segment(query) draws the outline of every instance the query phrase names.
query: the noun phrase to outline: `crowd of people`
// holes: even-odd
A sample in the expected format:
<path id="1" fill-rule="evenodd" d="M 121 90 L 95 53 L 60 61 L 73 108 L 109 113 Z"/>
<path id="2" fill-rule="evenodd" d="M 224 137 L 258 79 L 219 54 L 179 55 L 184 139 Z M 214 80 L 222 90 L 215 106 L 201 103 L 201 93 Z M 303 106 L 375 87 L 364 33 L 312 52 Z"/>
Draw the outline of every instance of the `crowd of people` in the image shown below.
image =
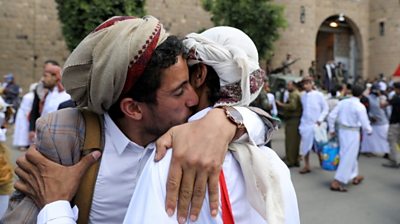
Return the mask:
<path id="1" fill-rule="evenodd" d="M 309 160 L 310 152 L 315 151 L 321 163 L 321 147 L 317 143 L 315 136 L 316 129 L 323 125 L 330 137 L 337 136 L 340 147 L 340 163 L 330 189 L 343 192 L 347 190 L 343 186 L 350 181 L 354 184 L 360 183 L 365 178 L 358 173 L 357 157 L 361 154 L 368 156 L 381 156 L 389 161 L 382 166 L 392 168 L 400 168 L 397 153 L 399 141 L 400 105 L 399 99 L 400 83 L 392 81 L 387 83 L 385 76 L 380 75 L 374 80 L 359 80 L 353 86 L 343 80 L 338 84 L 337 80 L 333 82 L 323 81 L 324 85 L 315 85 L 313 73 L 308 76 L 303 78 L 300 82 L 296 83 L 289 81 L 285 90 L 278 90 L 276 94 L 282 101 L 272 98 L 267 105 L 257 105 L 271 112 L 272 104 L 277 104 L 279 117 L 285 124 L 285 155 L 284 160 L 289 167 L 299 167 L 302 160 L 304 164 L 299 173 L 304 174 L 311 172 L 311 168 Z M 332 62 L 326 64 L 331 67 Z"/>

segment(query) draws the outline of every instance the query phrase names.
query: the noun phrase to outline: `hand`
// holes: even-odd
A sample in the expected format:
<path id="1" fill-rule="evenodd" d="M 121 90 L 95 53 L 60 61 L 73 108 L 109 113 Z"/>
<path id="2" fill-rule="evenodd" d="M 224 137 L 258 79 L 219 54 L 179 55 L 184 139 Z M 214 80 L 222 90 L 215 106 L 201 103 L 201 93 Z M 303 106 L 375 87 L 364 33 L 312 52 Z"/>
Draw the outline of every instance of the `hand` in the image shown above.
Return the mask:
<path id="1" fill-rule="evenodd" d="M 179 223 L 185 222 L 188 213 L 189 205 L 191 205 L 190 216 L 190 220 L 196 220 L 199 214 L 204 198 L 207 185 L 210 202 L 211 215 L 215 217 L 217 215 L 219 198 L 218 187 L 219 176 L 223 161 L 229 144 L 236 132 L 236 126 L 227 119 L 222 109 L 212 109 L 205 117 L 200 120 L 173 127 L 157 141 L 156 151 L 157 150 L 155 161 L 159 161 L 164 156 L 167 149 L 173 146 L 173 154 L 170 166 L 167 184 L 166 207 L 167 213 L 171 216 L 174 212 L 178 200 L 178 219 Z"/>
<path id="2" fill-rule="evenodd" d="M 91 153 L 82 158 L 78 163 L 72 166 L 63 166 L 52 161 L 43 156 L 40 152 L 36 150 L 36 148 L 33 144 L 25 154 L 18 158 L 16 162 L 18 166 L 15 170 L 16 175 L 20 178 L 14 185 L 15 189 L 19 190 L 31 198 L 38 207 L 41 208 L 50 203 L 59 200 L 64 200 L 71 201 L 75 194 L 79 186 L 80 180 L 90 166 L 96 162 L 101 155 L 101 152 L 97 151 Z"/>
<path id="3" fill-rule="evenodd" d="M 372 123 L 375 123 L 379 120 L 375 117 L 371 116 L 370 119 L 371 124 Z"/>
<path id="4" fill-rule="evenodd" d="M 320 123 L 322 122 L 318 121 L 315 123 L 319 126 L 322 124 Z"/>
<path id="5" fill-rule="evenodd" d="M 331 137 L 332 138 L 336 136 L 336 133 L 335 132 L 331 132 L 329 133 Z"/>
<path id="6" fill-rule="evenodd" d="M 280 101 L 276 100 L 276 103 L 278 107 L 282 107 L 280 106 L 285 105 Z"/>

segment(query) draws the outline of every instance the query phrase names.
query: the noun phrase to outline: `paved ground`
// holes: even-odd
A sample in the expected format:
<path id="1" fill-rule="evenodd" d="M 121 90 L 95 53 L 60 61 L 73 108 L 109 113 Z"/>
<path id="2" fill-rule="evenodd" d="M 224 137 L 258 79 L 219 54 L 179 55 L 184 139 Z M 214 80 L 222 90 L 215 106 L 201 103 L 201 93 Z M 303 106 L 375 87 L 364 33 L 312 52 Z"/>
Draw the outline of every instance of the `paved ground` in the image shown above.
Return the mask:
<path id="1" fill-rule="evenodd" d="M 317 155 L 311 155 L 311 161 L 313 168 L 311 173 L 304 175 L 298 174 L 299 168 L 295 168 L 291 169 L 292 179 L 296 189 L 300 209 L 301 223 L 308 224 L 400 224 L 400 169 L 388 169 L 381 166 L 385 160 L 378 157 L 374 157 L 368 158 L 362 155 L 359 161 L 361 174 L 366 177 L 365 182 L 358 186 L 348 186 L 348 193 L 343 193 L 333 192 L 329 190 L 329 184 L 335 173 L 319 169 Z M 272 146 L 279 155 L 284 156 L 284 138 L 283 131 L 281 128 L 273 137 Z M 22 152 L 12 148 L 12 160 L 14 161 Z M 12 130 L 9 130 L 7 142 L 9 146 L 12 139 Z"/>
<path id="2" fill-rule="evenodd" d="M 386 162 L 385 159 L 378 157 L 370 157 L 360 156 L 359 161 L 360 174 L 365 175 L 365 182 L 357 186 L 348 186 L 349 191 L 345 193 L 333 192 L 329 190 L 329 185 L 335 173 L 330 171 L 325 171 L 319 168 L 317 155 L 311 155 L 313 169 L 311 173 L 303 175 L 298 173 L 300 168 L 291 168 L 292 179 L 297 193 L 300 211 L 301 223 L 306 224 L 317 224 L 321 223 L 328 224 L 400 224 L 400 169 L 390 169 L 382 167 L 380 164 Z M 283 130 L 281 129 L 273 136 L 272 146 L 280 155 L 284 156 L 284 139 Z"/>

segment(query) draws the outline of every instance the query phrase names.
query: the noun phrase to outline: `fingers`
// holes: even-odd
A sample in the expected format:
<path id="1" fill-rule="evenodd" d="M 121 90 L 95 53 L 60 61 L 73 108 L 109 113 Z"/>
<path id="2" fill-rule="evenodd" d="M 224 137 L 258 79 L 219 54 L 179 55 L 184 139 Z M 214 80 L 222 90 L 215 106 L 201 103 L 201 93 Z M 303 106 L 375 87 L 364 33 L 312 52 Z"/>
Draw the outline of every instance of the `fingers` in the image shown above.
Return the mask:
<path id="1" fill-rule="evenodd" d="M 97 150 L 96 150 L 85 156 L 75 165 L 75 168 L 78 169 L 78 173 L 79 173 L 82 175 L 87 171 L 89 167 L 93 165 L 100 157 L 101 156 L 101 152 Z"/>
<path id="2" fill-rule="evenodd" d="M 24 182 L 21 180 L 17 180 L 14 184 L 14 188 L 19 191 L 23 193 L 28 196 L 32 196 L 34 194 L 30 185 L 25 182 Z"/>
<path id="3" fill-rule="evenodd" d="M 178 214 L 178 222 L 180 223 L 184 223 L 186 222 L 186 218 L 188 215 L 189 206 L 191 202 L 193 192 L 193 188 L 196 174 L 195 169 L 187 169 L 185 170 L 184 170 L 181 184 L 179 192 L 178 207 L 177 216 Z"/>
<path id="4" fill-rule="evenodd" d="M 32 144 L 29 148 L 25 154 L 27 160 L 33 164 L 35 165 L 39 165 L 44 161 L 49 160 L 44 156 L 37 150 L 35 145 Z M 51 162 L 50 159 L 49 162 Z"/>
<path id="5" fill-rule="evenodd" d="M 38 200 L 35 196 L 36 196 L 35 192 L 33 191 L 31 186 L 28 184 L 20 180 L 17 180 L 14 184 L 14 188 L 19 191 L 21 192 L 30 198 L 31 198 L 38 208 L 42 208 L 43 206 L 43 204 L 39 201 Z"/>
<path id="6" fill-rule="evenodd" d="M 173 215 L 176 207 L 176 205 L 178 198 L 179 191 L 182 175 L 182 169 L 179 163 L 174 162 L 174 159 L 172 159 L 169 171 L 166 189 L 167 190 L 166 197 L 166 210 L 168 215 L 171 216 Z"/>
<path id="7" fill-rule="evenodd" d="M 194 222 L 195 221 L 196 221 L 202 207 L 205 195 L 207 184 L 207 182 L 208 176 L 206 172 L 200 172 L 202 173 L 196 175 L 196 178 L 193 190 L 193 195 L 191 203 L 190 216 L 190 220 Z"/>
<path id="8" fill-rule="evenodd" d="M 22 169 L 26 172 L 30 174 L 35 173 L 33 172 L 38 172 L 36 167 L 29 161 L 27 160 L 26 155 L 25 153 L 24 155 L 20 156 L 16 161 L 16 163 L 20 169 Z"/>
<path id="9" fill-rule="evenodd" d="M 32 180 L 31 176 L 22 169 L 18 167 L 16 167 L 14 173 L 15 171 L 15 173 L 19 178 L 21 180 L 25 182 L 25 183 L 29 183 L 33 181 Z"/>
<path id="10" fill-rule="evenodd" d="M 209 204 L 210 208 L 210 212 L 212 216 L 212 217 L 216 217 L 218 213 L 219 199 L 219 187 L 218 189 L 219 177 L 220 169 L 218 169 L 209 176 L 208 183 Z"/>
<path id="11" fill-rule="evenodd" d="M 172 139 L 173 135 L 172 134 L 173 132 L 171 128 L 170 130 L 159 138 L 156 142 L 156 155 L 154 159 L 155 162 L 157 162 L 161 160 L 165 155 L 167 150 L 168 149 L 172 147 Z"/>

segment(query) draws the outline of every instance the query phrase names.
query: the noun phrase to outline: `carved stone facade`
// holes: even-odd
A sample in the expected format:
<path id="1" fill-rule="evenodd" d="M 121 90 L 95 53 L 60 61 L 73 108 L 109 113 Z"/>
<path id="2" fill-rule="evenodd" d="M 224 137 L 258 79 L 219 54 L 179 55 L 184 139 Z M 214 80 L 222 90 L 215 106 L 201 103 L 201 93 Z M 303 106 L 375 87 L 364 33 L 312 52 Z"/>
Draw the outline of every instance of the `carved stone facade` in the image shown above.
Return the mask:
<path id="1" fill-rule="evenodd" d="M 290 52 L 292 56 L 302 58 L 291 67 L 296 74 L 302 69 L 306 74 L 311 61 L 317 59 L 320 66 L 330 57 L 336 60 L 347 60 L 348 66 L 352 68 L 355 74 L 365 78 L 369 77 L 373 78 L 382 73 L 388 76 L 392 74 L 400 61 L 400 2 L 396 0 L 375 1 L 371 0 L 300 0 L 296 1 L 288 0 L 274 0 L 278 4 L 285 5 L 285 16 L 288 21 L 288 27 L 281 31 L 281 38 L 276 42 L 272 66 L 277 67 L 285 57 L 286 53 Z M 16 0 L 10 1 L 0 0 L 0 75 L 14 73 L 17 82 L 26 90 L 29 83 L 39 80 L 41 75 L 43 62 L 47 59 L 54 59 L 63 64 L 69 53 L 63 40 L 54 0 Z M 170 33 L 182 36 L 190 32 L 196 32 L 212 26 L 211 15 L 202 9 L 200 0 L 146 0 L 146 9 L 148 13 L 159 18 Z M 325 29 L 323 25 L 326 20 L 335 18 L 342 13 L 347 25 L 342 31 Z M 321 39 L 317 40 L 318 33 L 320 38 L 326 36 L 326 40 L 322 39 L 322 42 L 327 43 L 331 37 L 331 44 L 320 45 Z M 328 48 L 333 54 L 326 54 Z"/>

